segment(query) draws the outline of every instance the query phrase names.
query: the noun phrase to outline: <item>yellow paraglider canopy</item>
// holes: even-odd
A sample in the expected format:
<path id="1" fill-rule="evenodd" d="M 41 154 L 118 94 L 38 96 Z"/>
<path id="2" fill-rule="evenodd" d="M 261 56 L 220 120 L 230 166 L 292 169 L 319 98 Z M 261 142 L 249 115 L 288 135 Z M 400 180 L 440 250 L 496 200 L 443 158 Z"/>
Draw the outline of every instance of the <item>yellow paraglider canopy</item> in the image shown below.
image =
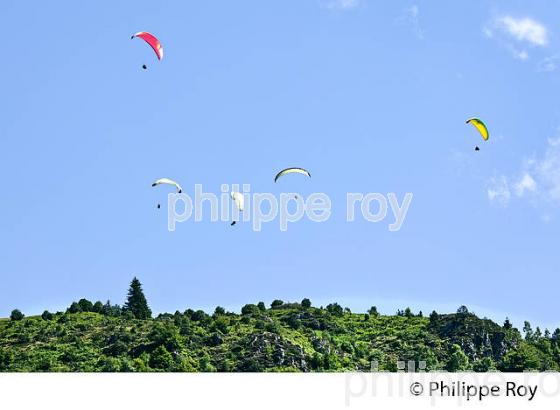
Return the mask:
<path id="1" fill-rule="evenodd" d="M 479 132 L 484 140 L 487 141 L 489 138 L 489 133 L 487 128 L 483 121 L 477 118 L 471 118 L 466 121 L 467 124 L 472 124 Z"/>

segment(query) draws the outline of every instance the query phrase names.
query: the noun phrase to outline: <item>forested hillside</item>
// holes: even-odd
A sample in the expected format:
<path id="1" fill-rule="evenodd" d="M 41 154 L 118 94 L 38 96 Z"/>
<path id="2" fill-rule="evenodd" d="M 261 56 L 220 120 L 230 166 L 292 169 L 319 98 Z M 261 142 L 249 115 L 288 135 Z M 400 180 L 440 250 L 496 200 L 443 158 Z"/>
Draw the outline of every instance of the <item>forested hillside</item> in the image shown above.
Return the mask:
<path id="1" fill-rule="evenodd" d="M 560 330 L 542 333 L 538 327 L 534 332 L 526 322 L 523 335 L 507 321 L 501 326 L 488 319 L 481 319 L 463 307 L 453 314 L 432 313 L 428 318 L 407 309 L 391 316 L 380 315 L 374 306 L 366 313 L 353 313 L 335 303 L 322 307 L 313 307 L 308 298 L 299 303 L 287 303 L 277 300 L 268 308 L 262 303 L 245 305 L 240 314 L 228 312 L 218 306 L 212 314 L 189 309 L 152 318 L 139 282 L 133 281 L 126 304 L 122 307 L 83 299 L 70 305 L 66 312 L 50 313 L 46 310 L 42 316 L 26 317 L 15 309 L 10 319 L 0 319 L 0 371 L 112 372 L 185 371 L 259 372 L 264 371 L 330 372 L 351 370 L 368 371 L 373 369 L 397 371 L 399 361 L 415 361 L 416 365 L 431 370 L 459 371 L 463 370 L 486 371 L 560 370 Z"/>

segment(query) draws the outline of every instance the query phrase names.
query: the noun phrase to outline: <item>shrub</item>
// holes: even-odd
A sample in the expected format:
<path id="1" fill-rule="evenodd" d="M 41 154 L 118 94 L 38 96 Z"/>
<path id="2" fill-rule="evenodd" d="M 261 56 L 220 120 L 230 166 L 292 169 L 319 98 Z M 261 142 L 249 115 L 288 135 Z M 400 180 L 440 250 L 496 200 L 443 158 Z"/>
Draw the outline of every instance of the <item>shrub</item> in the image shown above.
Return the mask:
<path id="1" fill-rule="evenodd" d="M 78 301 L 79 308 L 80 307 L 81 312 L 92 312 L 93 310 L 93 306 L 92 302 L 84 298 L 83 298 Z"/>
<path id="2" fill-rule="evenodd" d="M 285 303 L 281 300 L 277 299 L 271 303 L 271 308 L 274 309 L 275 309 L 283 305 Z"/>
<path id="3" fill-rule="evenodd" d="M 311 307 L 312 305 L 310 299 L 306 298 L 304 298 L 301 302 L 301 306 L 306 309 Z"/>
<path id="4" fill-rule="evenodd" d="M 23 319 L 25 315 L 19 310 L 18 309 L 14 309 L 11 313 L 10 315 L 10 319 L 13 321 L 19 321 Z"/>
<path id="5" fill-rule="evenodd" d="M 41 318 L 44 320 L 49 321 L 53 319 L 53 314 L 51 313 L 47 310 L 46 310 L 42 313 Z"/>
<path id="6" fill-rule="evenodd" d="M 252 304 L 247 304 L 242 307 L 241 312 L 242 315 L 254 315 L 259 313 L 260 311 L 258 307 L 256 305 Z"/>
<path id="7" fill-rule="evenodd" d="M 344 311 L 342 307 L 337 303 L 332 303 L 328 305 L 327 306 L 326 308 L 328 312 L 336 316 L 342 316 Z"/>
<path id="8" fill-rule="evenodd" d="M 376 306 L 372 306 L 368 311 L 369 315 L 373 317 L 375 317 L 379 316 L 379 314 Z"/>
<path id="9" fill-rule="evenodd" d="M 92 311 L 96 313 L 102 313 L 103 311 L 103 303 L 100 301 L 96 301 L 92 308 Z"/>
<path id="10" fill-rule="evenodd" d="M 156 369 L 165 370 L 170 368 L 173 363 L 173 359 L 171 354 L 167 351 L 162 344 L 151 353 L 149 363 L 150 367 Z"/>
<path id="11" fill-rule="evenodd" d="M 68 313 L 72 313 L 72 314 L 81 312 L 81 309 L 78 303 L 74 302 L 73 302 L 67 310 Z"/>

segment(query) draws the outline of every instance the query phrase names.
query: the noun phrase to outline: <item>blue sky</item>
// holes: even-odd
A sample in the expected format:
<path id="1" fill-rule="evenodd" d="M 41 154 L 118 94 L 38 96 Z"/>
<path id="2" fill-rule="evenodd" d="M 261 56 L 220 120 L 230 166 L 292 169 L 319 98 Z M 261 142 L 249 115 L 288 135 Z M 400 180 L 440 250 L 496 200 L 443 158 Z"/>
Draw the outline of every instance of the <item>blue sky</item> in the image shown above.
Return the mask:
<path id="1" fill-rule="evenodd" d="M 524 319 L 551 329 L 560 325 L 553 303 L 560 285 L 558 244 L 560 191 L 560 109 L 557 102 L 560 79 L 560 39 L 557 31 L 560 5 L 550 1 L 377 2 L 370 0 L 321 0 L 206 2 L 22 2 L 6 0 L 0 3 L 0 31 L 5 41 L 1 61 L 0 171 L 4 177 L 0 205 L 0 317 L 17 307 L 29 315 L 63 308 L 81 297 L 122 303 L 132 276 L 139 276 L 154 312 L 191 308 L 213 309 L 218 304 L 234 310 L 249 302 L 311 298 L 316 305 L 337 301 L 359 312 L 375 304 L 386 314 L 408 306 L 415 310 L 453 311 L 461 304 L 501 322 L 508 314 L 520 328 Z M 243 223 L 233 228 L 223 223 L 184 223 L 174 233 L 167 232 L 165 211 L 153 207 L 165 197 L 164 190 L 150 189 L 150 182 L 159 177 L 177 178 L 189 192 L 197 182 L 217 194 L 222 183 L 250 183 L 254 192 L 281 192 L 271 181 L 276 171 L 290 165 L 306 166 L 313 174 L 311 182 L 295 177 L 286 182 L 292 191 L 329 193 L 334 204 L 329 222 L 317 224 L 305 220 L 280 233 L 276 222 L 255 233 Z M 386 223 L 345 222 L 346 192 L 414 193 L 414 198 L 401 231 L 389 233 Z M 165 57 L 161 63 L 141 40 L 130 41 L 130 34 L 143 30 L 155 33 L 163 42 Z M 465 120 L 472 116 L 482 117 L 490 129 L 491 139 L 483 144 Z"/>

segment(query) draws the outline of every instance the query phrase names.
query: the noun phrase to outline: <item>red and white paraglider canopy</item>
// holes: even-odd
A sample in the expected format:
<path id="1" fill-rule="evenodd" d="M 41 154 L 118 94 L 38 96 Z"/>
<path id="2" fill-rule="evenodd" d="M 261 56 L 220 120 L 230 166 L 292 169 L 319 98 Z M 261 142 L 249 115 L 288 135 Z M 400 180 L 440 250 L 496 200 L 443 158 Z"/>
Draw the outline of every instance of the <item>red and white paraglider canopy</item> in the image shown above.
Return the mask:
<path id="1" fill-rule="evenodd" d="M 158 60 L 162 60 L 163 56 L 163 48 L 160 41 L 153 35 L 151 33 L 147 32 L 139 32 L 135 34 L 130 38 L 132 39 L 136 37 L 143 39 L 144 41 L 150 45 L 156 54 Z"/>

